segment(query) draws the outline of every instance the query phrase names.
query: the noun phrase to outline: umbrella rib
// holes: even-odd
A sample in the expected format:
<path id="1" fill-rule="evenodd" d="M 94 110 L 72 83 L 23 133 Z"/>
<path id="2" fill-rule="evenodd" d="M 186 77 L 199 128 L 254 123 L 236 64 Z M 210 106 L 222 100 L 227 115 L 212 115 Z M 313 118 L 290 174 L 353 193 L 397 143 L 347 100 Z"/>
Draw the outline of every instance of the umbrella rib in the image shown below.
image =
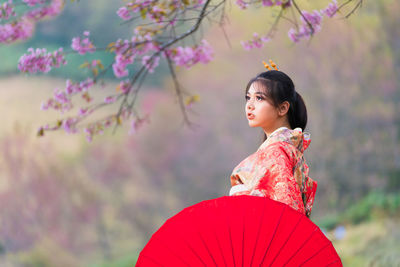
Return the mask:
<path id="1" fill-rule="evenodd" d="M 266 197 L 263 202 L 264 205 L 263 206 L 261 217 L 257 233 L 256 238 L 255 246 L 257 246 L 258 241 L 259 237 L 259 235 L 261 228 L 265 212 L 266 201 Z M 252 266 L 255 252 L 255 247 L 253 250 L 253 254 L 251 259 L 250 266 Z"/>
<path id="2" fill-rule="evenodd" d="M 196 252 L 189 244 L 186 240 L 184 241 L 185 243 L 193 253 L 196 257 L 197 256 L 198 259 L 202 262 L 205 267 L 206 265 L 205 263 L 201 258 Z"/>
<path id="3" fill-rule="evenodd" d="M 220 242 L 220 241 L 217 234 L 216 233 L 215 228 L 213 232 L 215 237 L 217 241 L 218 246 L 220 250 L 220 252 L 222 256 L 222 258 L 224 262 L 225 266 L 227 266 L 227 263 L 226 263 L 224 255 L 222 249 Z"/>
<path id="4" fill-rule="evenodd" d="M 281 213 L 278 221 L 275 227 L 273 235 L 268 245 L 267 249 L 264 254 L 263 258 L 260 265 L 262 265 L 265 259 L 266 255 L 268 252 L 270 246 L 274 238 L 277 231 L 277 229 L 278 227 L 284 212 L 286 209 L 287 205 L 285 203 Z"/>
<path id="5" fill-rule="evenodd" d="M 306 260 L 299 265 L 302 266 L 308 261 L 318 254 L 319 253 L 325 248 L 329 245 L 329 242 L 327 243 L 323 246 L 315 253 Z"/>
<path id="6" fill-rule="evenodd" d="M 226 218 L 227 222 L 229 235 L 231 246 L 232 255 L 234 266 L 235 267 L 236 267 L 235 259 L 234 254 L 233 247 L 233 243 L 231 234 L 231 230 L 230 223 L 228 219 L 229 217 L 227 216 Z"/>
<path id="7" fill-rule="evenodd" d="M 157 264 L 159 266 L 165 266 L 156 261 L 151 257 L 144 254 L 143 254 L 140 256 L 146 258 L 155 264 Z"/>
<path id="8" fill-rule="evenodd" d="M 339 259 L 337 259 L 327 264 L 326 266 L 329 266 L 335 263 L 340 261 L 341 263 L 341 260 Z"/>
<path id="9" fill-rule="evenodd" d="M 162 243 L 165 248 L 171 252 L 171 254 L 172 254 L 177 258 L 182 261 L 182 262 L 188 266 L 191 266 L 186 262 L 168 246 L 162 241 L 159 242 Z"/>
<path id="10" fill-rule="evenodd" d="M 216 267 L 217 265 L 217 264 L 210 251 L 200 232 L 198 231 L 199 236 L 208 253 L 212 259 L 215 265 Z"/>
<path id="11" fill-rule="evenodd" d="M 304 216 L 300 216 L 300 217 L 295 226 L 292 230 L 291 232 L 284 243 L 281 247 L 278 252 L 275 256 L 271 263 L 269 264 L 271 265 L 273 264 L 279 254 L 290 238 L 294 231 L 297 227 Z"/>
<path id="12" fill-rule="evenodd" d="M 244 266 L 244 256 L 245 240 L 245 216 L 243 216 L 243 224 L 242 239 L 242 262 L 241 266 Z"/>
<path id="13" fill-rule="evenodd" d="M 317 232 L 317 227 L 316 227 L 309 237 L 306 239 L 296 251 L 285 263 L 284 265 L 288 264 L 290 261 L 300 250 L 311 238 L 314 234 L 315 233 Z"/>

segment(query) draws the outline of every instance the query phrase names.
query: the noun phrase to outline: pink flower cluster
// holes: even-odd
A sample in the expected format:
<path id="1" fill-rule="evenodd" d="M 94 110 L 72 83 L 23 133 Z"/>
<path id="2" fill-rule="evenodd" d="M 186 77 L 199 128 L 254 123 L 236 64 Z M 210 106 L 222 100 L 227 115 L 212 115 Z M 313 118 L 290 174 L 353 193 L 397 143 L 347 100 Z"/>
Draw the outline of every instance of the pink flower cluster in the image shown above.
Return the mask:
<path id="1" fill-rule="evenodd" d="M 94 81 L 90 78 L 88 78 L 84 81 L 75 83 L 70 80 L 66 80 L 66 87 L 63 91 L 57 88 L 54 90 L 53 97 L 47 100 L 46 102 L 42 103 L 42 110 L 46 110 L 50 108 L 55 110 L 59 110 L 62 114 L 63 113 L 72 109 L 73 105 L 71 101 L 71 97 L 76 94 L 82 93 L 86 94 L 90 87 L 94 86 Z M 87 110 L 81 109 L 78 114 L 80 116 L 87 115 Z"/>
<path id="2" fill-rule="evenodd" d="M 243 0 L 236 0 L 236 4 L 242 9 L 246 9 L 248 7 L 249 3 Z"/>
<path id="3" fill-rule="evenodd" d="M 160 57 L 158 56 L 152 57 L 148 55 L 146 55 L 142 57 L 142 65 L 144 65 L 147 70 L 151 73 L 153 73 L 155 68 L 159 65 L 159 61 Z"/>
<path id="4" fill-rule="evenodd" d="M 120 82 L 117 88 L 117 91 L 120 91 L 124 94 L 130 93 L 129 92 L 131 88 L 131 82 L 129 80 L 125 80 Z"/>
<path id="5" fill-rule="evenodd" d="M 143 55 L 152 51 L 159 51 L 159 47 L 152 39 L 151 35 L 147 34 L 143 36 L 137 33 L 136 35 L 132 37 L 131 41 L 127 40 L 123 40 L 119 39 L 115 45 L 115 61 L 112 67 L 113 67 L 114 75 L 119 78 L 127 76 L 129 73 L 127 66 L 133 64 L 136 57 Z M 158 59 L 154 58 L 151 64 L 148 62 L 149 56 L 145 56 L 141 59 L 144 66 L 152 73 L 154 69 L 158 64 Z"/>
<path id="6" fill-rule="evenodd" d="M 302 23 L 301 24 L 298 30 L 291 28 L 288 33 L 289 38 L 294 42 L 299 42 L 301 38 L 308 38 L 315 33 L 320 31 L 323 17 L 324 14 L 329 17 L 333 17 L 336 13 L 338 9 L 337 0 L 333 0 L 326 8 L 319 11 L 315 10 L 311 13 L 306 11 L 302 11 L 303 16 L 300 17 Z M 304 16 L 307 20 L 311 24 L 314 31 L 312 31 L 307 23 L 303 17 Z"/>
<path id="7" fill-rule="evenodd" d="M 40 20 L 46 17 L 52 17 L 58 15 L 61 11 L 63 7 L 64 1 L 62 0 L 52 0 L 50 4 L 45 6 L 40 7 L 32 10 L 28 10 L 23 14 L 15 21 L 1 25 L 0 26 L 0 43 L 11 43 L 20 40 L 25 40 L 31 37 L 33 33 L 36 21 Z M 0 19 L 8 19 L 12 16 L 16 16 L 14 9 L 14 3 L 10 0 L 9 1 L 0 5 Z M 33 6 L 40 3 L 45 3 L 45 0 L 27 0 L 23 2 L 29 6 Z"/>
<path id="8" fill-rule="evenodd" d="M 74 134 L 78 132 L 77 125 L 75 125 L 79 122 L 78 118 L 70 117 L 71 118 L 67 118 L 62 121 L 62 126 L 65 132 L 70 134 Z"/>
<path id="9" fill-rule="evenodd" d="M 179 47 L 167 50 L 166 51 L 166 55 L 173 61 L 175 65 L 179 66 L 183 66 L 189 68 L 195 64 L 199 62 L 205 64 L 212 60 L 213 56 L 213 50 L 206 40 L 202 40 L 200 44 L 194 47 Z"/>
<path id="10" fill-rule="evenodd" d="M 135 134 L 142 126 L 143 128 L 144 123 L 148 123 L 150 122 L 149 115 L 150 114 L 146 114 L 143 118 L 136 118 L 132 119 L 131 126 L 129 133 L 130 135 Z"/>
<path id="11" fill-rule="evenodd" d="M 152 11 L 157 1 L 143 0 L 137 0 L 129 3 L 125 6 L 118 9 L 117 14 L 120 17 L 124 20 L 128 20 L 132 18 L 132 13 L 135 13 L 140 12 L 143 16 L 148 13 Z"/>
<path id="12" fill-rule="evenodd" d="M 2 25 L 0 25 L 0 43 L 10 43 L 14 42 L 18 40 L 25 40 L 31 37 L 33 33 L 34 29 L 34 23 L 31 21 L 25 18 L 21 18 L 20 20 L 15 22 L 9 23 Z"/>
<path id="13" fill-rule="evenodd" d="M 63 8 L 64 4 L 63 0 L 51 0 L 53 1 L 49 5 L 43 6 L 29 11 L 24 15 L 27 17 L 32 20 L 37 21 L 47 17 L 52 17 L 56 16 L 60 14 Z M 45 3 L 45 1 L 38 0 L 32 1 L 33 0 L 29 1 L 31 5 L 35 5 L 40 3 Z"/>
<path id="14" fill-rule="evenodd" d="M 4 3 L 0 5 L 0 20 L 4 19 L 5 20 L 9 19 L 11 16 L 15 16 L 16 14 L 14 8 L 14 6 L 12 0 L 8 0 L 10 1 Z"/>
<path id="15" fill-rule="evenodd" d="M 129 73 L 127 66 L 134 63 L 134 62 L 136 55 L 129 41 L 125 40 L 126 41 L 118 40 L 116 45 L 117 49 L 116 50 L 115 61 L 112 66 L 113 68 L 114 75 L 118 78 L 124 77 L 128 75 Z"/>
<path id="16" fill-rule="evenodd" d="M 19 60 L 18 67 L 21 72 L 27 72 L 32 73 L 41 72 L 46 73 L 50 71 L 54 67 L 59 67 L 67 63 L 64 57 L 63 50 L 64 49 L 60 48 L 52 53 L 47 53 L 46 49 L 39 49 L 34 50 L 32 47 L 28 49 L 29 54 L 23 54 Z"/>
<path id="17" fill-rule="evenodd" d="M 291 0 L 269 0 L 262 0 L 261 2 L 263 6 L 281 6 L 284 8 L 291 6 Z M 236 0 L 236 4 L 242 9 L 246 9 L 249 5 L 254 3 L 254 2 L 247 0 L 249 1 L 241 0 Z M 256 2 L 258 2 L 257 0 Z"/>
<path id="18" fill-rule="evenodd" d="M 305 38 L 310 37 L 321 29 L 322 18 L 323 18 L 320 12 L 316 10 L 315 10 L 311 13 L 310 13 L 306 11 L 302 11 L 303 16 L 300 17 L 302 22 L 298 30 L 291 28 L 288 33 L 289 38 L 294 42 L 299 42 L 301 38 Z M 303 17 L 304 16 L 311 25 L 312 29 L 310 27 L 306 21 Z"/>
<path id="19" fill-rule="evenodd" d="M 262 5 L 265 6 L 281 6 L 285 8 L 291 6 L 291 0 L 282 1 L 280 0 L 262 0 Z"/>
<path id="20" fill-rule="evenodd" d="M 130 11 L 127 7 L 124 6 L 124 7 L 119 8 L 117 12 L 117 15 L 124 20 L 128 20 L 132 18 L 132 15 Z"/>
<path id="21" fill-rule="evenodd" d="M 85 31 L 83 35 L 85 36 L 84 39 L 80 40 L 82 39 L 79 37 L 74 37 L 72 40 L 72 46 L 71 44 L 72 49 L 82 55 L 86 54 L 88 52 L 92 53 L 96 51 L 96 47 L 93 44 L 89 39 L 90 32 L 89 31 Z"/>
<path id="22" fill-rule="evenodd" d="M 42 4 L 46 2 L 46 0 L 23 0 L 23 2 L 27 4 L 29 6 L 34 6 L 38 4 Z"/>
<path id="23" fill-rule="evenodd" d="M 186 8 L 190 5 L 194 9 L 204 4 L 206 2 L 203 0 L 187 1 L 175 0 L 167 1 L 168 4 L 166 5 L 160 1 L 142 0 L 133 0 L 128 3 L 124 6 L 118 9 L 117 14 L 121 19 L 126 20 L 133 18 L 133 14 L 138 13 L 144 18 L 148 17 L 150 20 L 159 24 L 166 22 L 169 18 L 173 24 L 176 17 L 172 17 L 171 15 L 175 14 L 177 10 L 182 10 Z"/>
<path id="24" fill-rule="evenodd" d="M 38 135 L 43 137 L 44 131 L 52 130 L 53 131 L 59 129 L 61 126 L 64 130 L 64 131 L 70 134 L 78 133 L 77 124 L 79 122 L 79 118 L 73 117 L 68 117 L 68 118 L 61 120 L 60 120 L 53 126 L 52 127 L 47 124 L 43 126 L 39 127 L 38 131 Z"/>
<path id="25" fill-rule="evenodd" d="M 326 8 L 321 10 L 321 12 L 328 16 L 329 17 L 333 17 L 336 13 L 338 9 L 337 2 L 337 0 L 333 0 Z"/>
<path id="26" fill-rule="evenodd" d="M 117 14 L 120 18 L 124 20 L 128 20 L 132 18 L 134 13 L 140 13 L 143 17 L 147 15 L 151 20 L 155 22 L 159 22 L 163 21 L 165 17 L 168 13 L 158 5 L 158 1 L 142 0 L 135 0 L 118 9 Z M 174 0 L 170 1 L 169 5 L 168 5 L 170 9 L 175 9 L 182 4 L 181 1 Z"/>
<path id="27" fill-rule="evenodd" d="M 261 48 L 265 45 L 263 44 L 266 43 L 270 41 L 270 37 L 268 35 L 264 36 L 259 36 L 258 32 L 253 34 L 253 39 L 248 41 L 241 41 L 241 43 L 244 49 L 246 50 L 250 50 L 254 48 Z"/>
<path id="28" fill-rule="evenodd" d="M 334 16 L 338 9 L 337 0 L 333 0 L 326 8 L 319 11 L 315 10 L 312 12 L 302 11 L 303 16 L 300 16 L 301 23 L 298 28 L 292 28 L 288 31 L 288 35 L 290 39 L 294 42 L 299 42 L 303 38 L 308 38 L 315 33 L 320 31 L 322 23 L 323 15 L 330 17 Z M 249 50 L 255 48 L 259 48 L 263 47 L 266 42 L 271 41 L 268 35 L 264 36 L 260 36 L 256 33 L 253 34 L 253 39 L 248 41 L 240 41 L 244 49 Z M 291 0 L 284 1 L 276 0 L 262 0 L 262 4 L 265 6 L 270 6 L 279 5 L 285 8 L 291 6 Z M 250 3 L 238 0 L 237 2 L 242 8 Z M 308 21 L 310 25 L 306 22 Z M 310 27 L 311 24 L 312 30 Z"/>
<path id="29" fill-rule="evenodd" d="M 94 135 L 99 134 L 103 134 L 105 130 L 115 124 L 119 124 L 124 120 L 128 120 L 131 115 L 132 115 L 132 111 L 128 110 L 127 108 L 123 108 L 119 118 L 116 117 L 116 115 L 111 115 L 104 119 L 88 125 L 84 130 L 86 137 L 87 141 L 90 142 L 92 141 Z"/>
<path id="30" fill-rule="evenodd" d="M 105 97 L 104 102 L 104 103 L 109 104 L 114 103 L 117 99 L 118 97 L 114 95 L 115 96 L 109 96 Z"/>

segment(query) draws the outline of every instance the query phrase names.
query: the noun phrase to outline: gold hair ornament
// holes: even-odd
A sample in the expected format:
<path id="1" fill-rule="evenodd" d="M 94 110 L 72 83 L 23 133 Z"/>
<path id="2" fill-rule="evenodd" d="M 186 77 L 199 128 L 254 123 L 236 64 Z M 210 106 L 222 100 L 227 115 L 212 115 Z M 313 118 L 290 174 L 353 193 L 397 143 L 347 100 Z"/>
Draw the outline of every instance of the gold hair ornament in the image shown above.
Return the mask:
<path id="1" fill-rule="evenodd" d="M 273 67 L 275 70 L 278 70 L 277 66 L 270 58 L 269 62 L 271 66 L 264 61 L 261 62 L 264 64 L 265 68 L 269 69 L 267 70 L 272 70 Z"/>

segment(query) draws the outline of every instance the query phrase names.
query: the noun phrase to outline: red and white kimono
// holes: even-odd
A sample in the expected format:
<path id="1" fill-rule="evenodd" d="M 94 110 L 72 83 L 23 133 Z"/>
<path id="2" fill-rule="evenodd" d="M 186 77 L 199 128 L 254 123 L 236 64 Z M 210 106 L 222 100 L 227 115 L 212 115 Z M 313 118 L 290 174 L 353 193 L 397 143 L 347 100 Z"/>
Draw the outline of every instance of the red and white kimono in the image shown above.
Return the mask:
<path id="1" fill-rule="evenodd" d="M 311 141 L 309 132 L 302 132 L 302 128 L 289 129 L 285 127 L 281 127 L 271 133 L 267 140 L 259 147 L 257 151 L 245 159 L 238 165 L 234 169 L 230 177 L 232 187 L 230 191 L 229 195 L 233 196 L 238 195 L 250 195 L 268 197 L 272 199 L 286 204 L 304 214 L 310 216 L 318 183 L 308 176 L 309 170 L 303 155 L 304 151 L 309 145 Z"/>

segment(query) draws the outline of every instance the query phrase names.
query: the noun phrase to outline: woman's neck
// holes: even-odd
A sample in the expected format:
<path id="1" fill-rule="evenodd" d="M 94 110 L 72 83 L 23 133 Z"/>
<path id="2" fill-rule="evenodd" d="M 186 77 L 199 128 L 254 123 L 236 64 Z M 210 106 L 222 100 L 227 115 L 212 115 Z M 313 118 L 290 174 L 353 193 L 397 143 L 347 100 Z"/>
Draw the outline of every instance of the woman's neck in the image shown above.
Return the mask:
<path id="1" fill-rule="evenodd" d="M 273 128 L 269 129 L 268 130 L 264 129 L 265 135 L 266 133 L 267 138 L 274 132 L 278 129 L 284 127 L 288 128 L 289 129 L 291 128 L 289 124 L 290 123 L 284 123 L 282 124 L 281 124 Z"/>

